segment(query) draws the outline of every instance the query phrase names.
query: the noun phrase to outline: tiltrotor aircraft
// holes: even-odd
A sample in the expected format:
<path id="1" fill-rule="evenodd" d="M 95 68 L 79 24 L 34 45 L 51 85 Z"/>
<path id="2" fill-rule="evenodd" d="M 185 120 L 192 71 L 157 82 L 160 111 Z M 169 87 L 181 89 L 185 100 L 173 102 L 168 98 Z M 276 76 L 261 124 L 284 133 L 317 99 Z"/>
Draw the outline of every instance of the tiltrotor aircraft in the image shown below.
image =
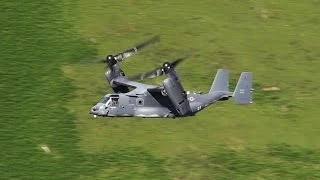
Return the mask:
<path id="1" fill-rule="evenodd" d="M 216 74 L 214 80 L 208 93 L 191 92 L 185 91 L 174 69 L 184 58 L 177 59 L 171 63 L 165 62 L 162 67 L 157 68 L 151 71 L 127 78 L 119 65 L 120 62 L 136 53 L 143 48 L 155 42 L 159 41 L 159 37 L 156 36 L 133 48 L 116 55 L 108 55 L 105 61 L 108 68 L 105 74 L 106 78 L 114 92 L 110 94 L 106 94 L 96 105 L 91 108 L 91 113 L 94 117 L 101 116 L 109 116 L 113 117 L 124 116 L 149 117 L 167 117 L 190 116 L 195 114 L 216 101 L 223 101 L 233 97 L 237 104 L 247 104 L 252 103 L 252 72 L 242 72 L 235 89 L 233 93 L 229 91 L 229 72 L 225 69 L 219 69 Z M 163 75 L 164 73 L 166 77 L 163 81 L 163 85 L 159 86 L 143 84 L 136 81 Z"/>

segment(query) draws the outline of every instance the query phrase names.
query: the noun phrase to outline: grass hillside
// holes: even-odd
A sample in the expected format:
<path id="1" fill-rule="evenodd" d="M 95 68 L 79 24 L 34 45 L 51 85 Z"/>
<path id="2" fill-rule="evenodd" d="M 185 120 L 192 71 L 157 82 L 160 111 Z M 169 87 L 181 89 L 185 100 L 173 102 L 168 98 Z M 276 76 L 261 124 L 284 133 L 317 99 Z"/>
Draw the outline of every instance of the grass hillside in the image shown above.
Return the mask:
<path id="1" fill-rule="evenodd" d="M 0 179 L 320 179 L 320 140 L 320 114 L 317 109 L 320 105 L 320 75 L 318 70 L 320 66 L 320 0 L 296 1 L 231 1 L 165 1 L 157 2 L 135 1 L 67 1 L 61 0 L 41 2 L 21 1 L 1 2 L 0 21 L 0 79 L 0 113 Z M 92 105 L 105 94 L 111 91 L 104 77 L 105 65 L 97 62 L 97 58 L 120 52 L 154 35 L 160 35 L 162 41 L 120 64 L 124 71 L 129 75 L 149 70 L 165 62 L 188 54 L 189 58 L 176 69 L 186 90 L 208 91 L 217 68 L 229 68 L 232 89 L 242 71 L 252 71 L 254 76 L 254 104 L 247 106 L 239 106 L 230 101 L 217 103 L 200 112 L 197 116 L 173 119 L 109 118 L 94 119 L 88 113 Z M 267 87 L 279 87 L 279 91 L 263 91 Z M 153 83 L 161 82 L 162 77 L 146 82 Z"/>

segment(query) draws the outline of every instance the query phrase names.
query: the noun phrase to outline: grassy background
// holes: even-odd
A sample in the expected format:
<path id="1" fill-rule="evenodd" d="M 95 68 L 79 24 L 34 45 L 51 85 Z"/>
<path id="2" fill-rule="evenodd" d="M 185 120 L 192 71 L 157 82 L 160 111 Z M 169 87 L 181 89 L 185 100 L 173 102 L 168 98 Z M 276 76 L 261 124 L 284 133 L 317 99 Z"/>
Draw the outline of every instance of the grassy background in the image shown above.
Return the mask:
<path id="1" fill-rule="evenodd" d="M 0 112 L 0 179 L 289 179 L 320 179 L 320 149 L 319 101 L 320 38 L 318 32 L 320 25 L 320 4 L 319 0 L 297 1 L 208 1 L 166 1 L 156 2 L 134 1 L 61 1 L 31 2 L 27 1 L 5 2 L 1 4 L 0 25 L 1 29 L 0 44 L 1 60 L 0 73 Z M 126 73 L 130 75 L 161 65 L 165 61 L 187 54 L 191 56 L 177 70 L 186 89 L 208 91 L 217 68 L 228 68 L 231 72 L 231 85 L 235 84 L 241 71 L 252 71 L 254 75 L 254 104 L 247 106 L 237 106 L 231 101 L 214 104 L 193 117 L 170 119 L 110 118 L 93 119 L 88 112 L 93 103 L 110 90 L 104 79 L 104 65 L 97 63 L 96 59 L 110 53 L 115 54 L 155 34 L 161 35 L 161 43 L 155 45 L 121 64 Z M 268 86 L 280 87 L 280 91 L 270 92 L 260 90 Z M 49 146 L 50 153 L 43 152 L 42 146 Z M 162 79 L 158 78 L 147 82 L 156 83 Z"/>

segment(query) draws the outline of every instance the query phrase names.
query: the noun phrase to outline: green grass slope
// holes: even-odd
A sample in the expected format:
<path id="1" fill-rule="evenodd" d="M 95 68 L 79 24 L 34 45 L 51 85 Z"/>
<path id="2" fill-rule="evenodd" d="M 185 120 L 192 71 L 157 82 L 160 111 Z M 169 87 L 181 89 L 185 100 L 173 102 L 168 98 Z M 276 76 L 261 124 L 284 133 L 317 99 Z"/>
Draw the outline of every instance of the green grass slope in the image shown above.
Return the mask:
<path id="1" fill-rule="evenodd" d="M 77 144 L 79 140 L 75 124 L 75 115 L 71 113 L 64 107 L 74 89 L 70 84 L 70 80 L 64 77 L 61 69 L 61 65 L 70 63 L 94 53 L 94 49 L 90 48 L 85 41 L 74 34 L 70 25 L 63 17 L 63 11 L 72 5 L 59 1 L 44 3 L 26 2 L 20 1 L 2 3 L 1 18 L 1 95 L 0 165 L 1 179 L 77 179 L 86 175 L 94 175 L 98 170 L 107 165 L 115 167 L 128 163 L 143 167 L 144 162 L 135 162 L 135 159 L 111 161 L 118 158 L 119 152 L 113 151 L 103 155 L 93 154 L 87 154 L 79 149 Z M 134 158 L 146 159 L 146 163 L 157 159 L 143 151 L 133 149 L 134 152 L 140 154 Z M 152 166 L 146 171 L 153 175 L 162 171 L 157 166 Z M 136 172 L 138 178 L 142 173 Z"/>
<path id="2" fill-rule="evenodd" d="M 202 1 L 168 1 L 156 2 L 134 1 L 85 1 L 67 2 L 61 1 L 34 2 L 22 1 L 2 3 L 0 18 L 1 35 L 0 40 L 1 63 L 0 106 L 1 110 L 0 131 L 0 170 L 2 179 L 320 179 L 320 143 L 319 99 L 320 38 L 317 33 L 320 26 L 320 2 L 316 0 L 302 1 Z M 96 62 L 96 57 L 116 53 L 155 34 L 161 35 L 161 42 L 122 63 L 124 71 L 130 75 L 159 66 L 165 61 L 188 54 L 189 58 L 176 69 L 186 90 L 208 91 L 217 68 L 230 68 L 232 89 L 241 71 L 252 71 L 254 75 L 254 104 L 247 106 L 237 106 L 231 101 L 217 103 L 200 112 L 197 116 L 173 119 L 107 118 L 93 119 L 88 113 L 93 103 L 110 90 L 104 79 L 105 66 Z M 279 87 L 280 91 L 269 92 L 262 89 L 271 86 Z M 158 78 L 147 83 L 158 83 L 162 78 Z"/>
<path id="3" fill-rule="evenodd" d="M 63 107 L 66 99 L 71 97 L 72 88 L 68 79 L 64 77 L 60 69 L 62 64 L 71 62 L 76 59 L 95 52 L 87 46 L 85 42 L 69 32 L 69 26 L 62 17 L 64 2 L 39 3 L 24 1 L 16 2 L 6 2 L 1 4 L 1 43 L 0 47 L 1 55 L 1 97 L 0 164 L 1 179 L 57 179 L 77 177 L 80 171 L 85 174 L 95 170 L 94 166 L 90 166 L 91 161 L 78 150 L 76 143 L 78 139 L 75 130 L 74 115 L 70 114 L 67 109 Z M 47 146 L 53 152 L 49 155 L 44 153 L 41 148 Z"/>

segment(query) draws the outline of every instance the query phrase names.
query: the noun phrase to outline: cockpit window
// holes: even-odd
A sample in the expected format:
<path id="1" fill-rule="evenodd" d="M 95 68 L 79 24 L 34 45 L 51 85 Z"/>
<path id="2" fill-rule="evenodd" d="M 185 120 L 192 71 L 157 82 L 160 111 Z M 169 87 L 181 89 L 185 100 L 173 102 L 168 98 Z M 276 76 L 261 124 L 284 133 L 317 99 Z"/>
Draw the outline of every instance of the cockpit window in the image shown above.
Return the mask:
<path id="1" fill-rule="evenodd" d="M 100 102 L 100 103 L 104 103 L 104 104 L 111 98 L 107 97 L 105 97 L 101 99 Z"/>

